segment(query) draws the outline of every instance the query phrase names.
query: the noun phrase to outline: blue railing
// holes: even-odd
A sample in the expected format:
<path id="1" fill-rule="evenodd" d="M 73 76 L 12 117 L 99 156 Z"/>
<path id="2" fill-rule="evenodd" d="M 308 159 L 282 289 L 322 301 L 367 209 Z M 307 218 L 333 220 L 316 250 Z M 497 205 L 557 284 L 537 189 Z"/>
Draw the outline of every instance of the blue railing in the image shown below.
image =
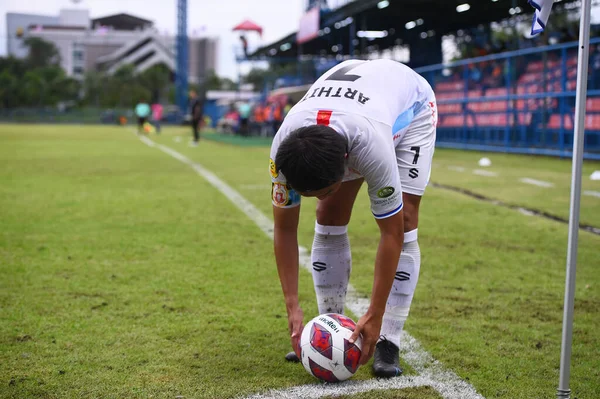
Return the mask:
<path id="1" fill-rule="evenodd" d="M 418 72 L 430 82 L 437 96 L 439 116 L 437 145 L 441 147 L 570 157 L 573 143 L 573 116 L 576 92 L 577 66 L 577 43 L 566 43 L 552 46 L 532 48 L 418 68 Z M 600 38 L 591 39 L 590 65 L 588 79 L 587 107 L 584 158 L 600 160 Z"/>

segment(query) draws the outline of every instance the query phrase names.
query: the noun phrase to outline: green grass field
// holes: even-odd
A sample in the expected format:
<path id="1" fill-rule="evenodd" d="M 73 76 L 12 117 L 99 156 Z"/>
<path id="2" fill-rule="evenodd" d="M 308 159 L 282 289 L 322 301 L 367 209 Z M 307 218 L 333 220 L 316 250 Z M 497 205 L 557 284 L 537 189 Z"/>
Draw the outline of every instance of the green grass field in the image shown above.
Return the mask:
<path id="1" fill-rule="evenodd" d="M 232 398 L 317 382 L 299 365 L 282 361 L 289 346 L 286 315 L 269 239 L 239 209 L 188 166 L 140 142 L 128 128 L 97 126 L 0 125 L 0 384 L 0 398 Z M 554 398 L 558 381 L 567 235 L 567 224 L 522 214 L 448 190 L 430 187 L 423 199 L 419 233 L 422 255 L 420 281 L 406 329 L 437 359 L 475 387 L 485 398 Z M 570 163 L 556 159 L 490 154 L 495 179 L 472 174 L 482 154 L 441 149 L 436 151 L 432 181 L 463 188 L 509 203 L 542 210 L 566 218 L 568 214 Z M 600 398 L 600 334 L 597 314 L 600 307 L 600 236 L 580 232 L 571 383 L 574 398 Z M 197 148 L 187 147 L 188 129 L 167 128 L 162 135 L 150 137 L 208 168 L 270 217 L 268 146 L 241 146 L 206 140 Z M 350 283 L 362 294 L 369 296 L 378 234 L 364 192 L 359 196 L 350 227 L 354 264 Z M 342 396 L 354 399 L 438 399 L 443 397 L 429 386 Z M 307 321 L 317 313 L 310 273 L 301 270 L 300 296 Z M 314 201 L 303 199 L 300 244 L 310 247 L 314 222 Z M 581 222 L 600 227 L 600 198 L 582 197 Z M 600 164 L 585 163 L 584 190 L 600 191 L 600 183 L 586 179 Z M 521 176 L 555 183 L 551 189 L 518 183 Z M 371 380 L 370 367 L 362 367 L 353 380 Z M 451 171 L 447 166 L 463 166 L 466 172 Z"/>

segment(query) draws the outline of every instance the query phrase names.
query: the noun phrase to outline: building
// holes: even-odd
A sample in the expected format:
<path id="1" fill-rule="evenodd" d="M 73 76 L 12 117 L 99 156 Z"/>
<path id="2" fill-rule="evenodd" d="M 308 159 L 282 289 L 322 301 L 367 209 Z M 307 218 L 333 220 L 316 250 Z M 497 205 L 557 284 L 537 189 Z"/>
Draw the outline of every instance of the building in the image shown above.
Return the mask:
<path id="1" fill-rule="evenodd" d="M 23 58 L 27 56 L 27 49 L 23 43 L 26 32 L 30 26 L 55 25 L 60 25 L 59 16 L 48 16 L 31 14 L 17 13 L 6 13 L 7 39 L 7 52 L 8 56 L 12 56 L 18 58 Z"/>
<path id="2" fill-rule="evenodd" d="M 139 73 L 159 63 L 166 65 L 174 74 L 176 68 L 175 37 L 159 34 L 152 21 L 127 14 L 119 14 L 93 19 L 89 15 L 89 10 L 83 9 L 61 10 L 58 17 L 11 13 L 7 14 L 8 40 L 8 53 L 16 57 L 23 58 L 27 56 L 27 49 L 22 45 L 25 37 L 38 37 L 54 44 L 58 50 L 61 58 L 61 66 L 70 77 L 82 78 L 87 71 L 104 71 L 112 73 L 125 64 L 133 64 Z M 217 51 L 217 40 L 213 38 L 189 38 L 189 79 L 191 84 L 203 81 L 209 71 L 216 69 Z"/>

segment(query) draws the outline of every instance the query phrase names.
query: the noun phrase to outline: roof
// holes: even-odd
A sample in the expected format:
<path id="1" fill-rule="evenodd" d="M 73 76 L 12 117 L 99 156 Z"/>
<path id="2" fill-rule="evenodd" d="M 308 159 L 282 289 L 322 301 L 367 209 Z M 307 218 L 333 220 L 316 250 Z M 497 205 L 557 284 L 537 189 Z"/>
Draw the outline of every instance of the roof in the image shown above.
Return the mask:
<path id="1" fill-rule="evenodd" d="M 262 27 L 253 22 L 249 20 L 244 20 L 243 22 L 235 26 L 232 30 L 235 31 L 256 31 L 261 35 L 262 35 L 263 29 Z"/>
<path id="2" fill-rule="evenodd" d="M 60 30 L 79 31 L 83 31 L 87 29 L 85 26 L 81 26 L 59 25 L 44 25 L 32 24 L 28 26 L 28 30 L 32 31 L 43 30 Z"/>
<path id="3" fill-rule="evenodd" d="M 533 14 L 533 8 L 527 4 L 527 0 L 413 0 L 363 0 L 351 2 L 333 12 L 321 13 L 320 31 L 318 37 L 302 44 L 301 55 L 336 55 L 337 51 L 332 51 L 332 46 L 337 45 L 342 54 L 349 54 L 350 47 L 359 48 L 359 46 L 350 42 L 350 29 L 376 31 L 385 31 L 386 37 L 370 40 L 362 39 L 369 45 L 376 45 L 380 48 L 388 48 L 397 44 L 417 42 L 423 32 L 432 32 L 436 35 L 441 36 L 454 33 L 461 29 L 466 29 L 501 21 L 511 16 L 509 11 L 515 3 L 520 7 L 524 14 Z M 275 42 L 260 48 L 251 54 L 249 58 L 258 58 L 276 55 L 280 57 L 296 57 L 299 53 L 295 37 L 296 32 Z M 457 6 L 469 2 L 469 11 L 457 13 Z M 564 0 L 553 7 L 564 7 L 565 3 L 570 3 L 576 0 Z M 409 29 L 406 23 L 419 21 L 419 25 Z M 387 2 L 389 4 L 380 10 L 378 4 Z"/>
<path id="4" fill-rule="evenodd" d="M 92 24 L 94 27 L 100 25 L 106 26 L 110 26 L 117 30 L 135 30 L 141 28 L 147 27 L 149 25 L 154 25 L 153 21 L 145 19 L 129 14 L 121 13 L 93 19 L 92 20 Z"/>

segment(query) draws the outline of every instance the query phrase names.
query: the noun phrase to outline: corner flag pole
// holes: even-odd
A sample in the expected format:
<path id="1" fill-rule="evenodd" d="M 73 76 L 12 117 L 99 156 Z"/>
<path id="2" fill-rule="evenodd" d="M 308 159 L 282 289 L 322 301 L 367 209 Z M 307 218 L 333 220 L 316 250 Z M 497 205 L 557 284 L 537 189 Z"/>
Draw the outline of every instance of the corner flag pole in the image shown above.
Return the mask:
<path id="1" fill-rule="evenodd" d="M 574 122 L 574 141 L 572 159 L 572 174 L 570 204 L 569 229 L 566 270 L 566 276 L 561 353 L 559 383 L 557 391 L 557 398 L 569 399 L 571 392 L 569 387 L 571 358 L 574 302 L 580 209 L 581 187 L 586 103 L 589 53 L 591 0 L 582 0 L 581 7 L 578 60 L 575 113 Z"/>

